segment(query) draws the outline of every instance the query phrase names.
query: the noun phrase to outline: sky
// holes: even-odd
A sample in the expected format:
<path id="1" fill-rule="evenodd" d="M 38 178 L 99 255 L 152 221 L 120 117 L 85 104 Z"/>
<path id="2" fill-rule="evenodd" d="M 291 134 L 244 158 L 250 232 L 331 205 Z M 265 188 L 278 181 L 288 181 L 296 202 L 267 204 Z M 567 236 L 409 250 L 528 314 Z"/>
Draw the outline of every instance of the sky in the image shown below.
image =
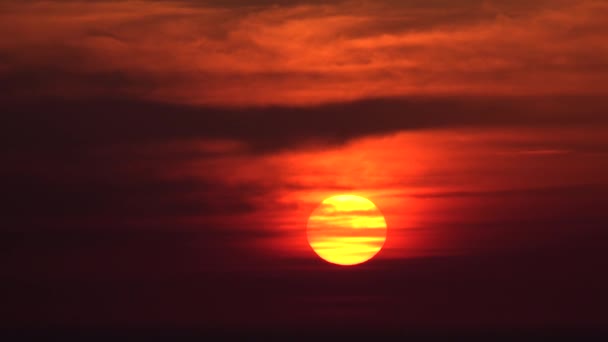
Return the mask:
<path id="1" fill-rule="evenodd" d="M 605 264 L 608 254 L 608 101 L 608 2 L 599 0 L 469 0 L 289 1 L 285 0 L 167 1 L 5 1 L 0 4 L 0 82 L 3 219 L 0 242 L 0 281 L 8 285 L 0 325 L 13 329 L 176 329 L 181 331 L 438 332 L 604 331 L 608 328 Z M 383 249 L 366 264 L 345 268 L 324 262 L 311 250 L 305 229 L 310 215 L 325 198 L 337 195 L 360 195 L 374 202 L 388 225 Z"/>

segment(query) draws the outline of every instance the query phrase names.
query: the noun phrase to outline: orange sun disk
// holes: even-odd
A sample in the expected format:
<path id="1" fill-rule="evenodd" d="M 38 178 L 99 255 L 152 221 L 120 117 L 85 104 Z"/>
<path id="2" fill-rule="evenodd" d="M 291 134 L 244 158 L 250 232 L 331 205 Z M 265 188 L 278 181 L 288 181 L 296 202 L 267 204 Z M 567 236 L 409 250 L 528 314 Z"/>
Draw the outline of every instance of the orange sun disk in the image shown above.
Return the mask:
<path id="1" fill-rule="evenodd" d="M 310 215 L 307 226 L 307 235 L 310 246 L 321 258 L 330 263 L 346 266 L 359 264 L 367 261 L 374 257 L 382 248 L 385 242 L 387 233 L 387 226 L 383 215 L 373 202 L 363 197 L 352 195 L 338 195 L 324 200 Z"/>

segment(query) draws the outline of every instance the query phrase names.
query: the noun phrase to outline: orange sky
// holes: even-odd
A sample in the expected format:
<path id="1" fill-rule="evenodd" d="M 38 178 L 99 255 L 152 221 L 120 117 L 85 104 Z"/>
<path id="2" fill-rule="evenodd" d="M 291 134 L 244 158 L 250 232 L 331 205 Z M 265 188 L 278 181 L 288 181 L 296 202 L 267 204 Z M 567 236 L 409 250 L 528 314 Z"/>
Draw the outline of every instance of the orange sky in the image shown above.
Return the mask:
<path id="1" fill-rule="evenodd" d="M 608 1 L 602 0 L 192 0 L 171 1 L 57 0 L 0 0 L 0 184 L 3 206 L 0 234 L 0 284 L 8 285 L 9 298 L 0 300 L 11 327 L 171 327 L 224 328 L 223 332 L 252 328 L 298 327 L 307 332 L 320 327 L 339 327 L 444 331 L 489 328 L 521 329 L 606 327 L 608 236 Z M 309 238 L 306 225 L 325 216 L 309 216 L 328 196 L 357 194 L 374 202 L 388 226 L 381 250 L 372 260 L 356 267 L 337 267 L 322 261 L 309 246 L 340 248 L 340 244 L 325 236 Z M 379 228 L 368 232 L 366 248 L 378 248 L 385 231 Z"/>
<path id="2" fill-rule="evenodd" d="M 583 0 L 544 2 L 472 1 L 457 5 L 448 0 L 429 4 L 358 1 L 323 4 L 307 2 L 277 6 L 203 2 L 135 2 L 91 1 L 4 2 L 0 14 L 0 75 L 12 81 L 2 94 L 24 112 L 38 100 L 67 101 L 65 106 L 40 105 L 48 114 L 48 124 L 22 129 L 29 116 L 15 116 L 15 130 L 26 145 L 45 138 L 57 144 L 77 142 L 88 155 L 71 172 L 75 182 L 165 182 L 167 189 L 186 189 L 158 200 L 127 198 L 125 207 L 153 205 L 185 208 L 187 215 L 173 214 L 163 220 L 203 226 L 203 222 L 264 232 L 261 250 L 278 250 L 289 256 L 305 256 L 311 252 L 302 233 L 310 213 L 327 196 L 349 192 L 371 198 L 385 215 L 390 229 L 383 258 L 462 252 L 505 243 L 501 230 L 490 233 L 465 227 L 509 218 L 536 189 L 558 189 L 606 183 L 605 103 L 600 99 L 608 90 L 607 4 L 603 1 Z M 107 175 L 86 171 L 88 159 L 93 166 L 98 157 L 122 162 L 105 164 Z M 124 219 L 134 225 L 165 221 L 132 215 Z M 64 175 L 46 172 L 44 176 L 65 183 Z M 25 171 L 15 163 L 11 170 L 18 175 Z M 584 97 L 563 100 L 556 95 Z M 541 210 L 522 216 L 544 215 Z M 49 157 L 48 163 L 62 163 Z"/>

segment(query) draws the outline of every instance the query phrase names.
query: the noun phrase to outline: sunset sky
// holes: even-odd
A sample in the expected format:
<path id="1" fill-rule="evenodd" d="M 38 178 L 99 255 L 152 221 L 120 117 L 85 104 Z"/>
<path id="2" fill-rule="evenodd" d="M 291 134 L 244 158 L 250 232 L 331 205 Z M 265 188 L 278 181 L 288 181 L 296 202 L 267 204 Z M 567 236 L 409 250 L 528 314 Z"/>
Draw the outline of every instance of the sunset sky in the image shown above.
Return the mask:
<path id="1" fill-rule="evenodd" d="M 437 0 L 319 1 L 315 0 L 53 1 L 7 0 L 0 2 L 0 90 L 3 220 L 0 236 L 0 282 L 7 284 L 0 325 L 9 328 L 176 329 L 248 331 L 372 331 L 394 332 L 460 331 L 608 331 L 608 275 L 608 0 Z M 306 228 L 311 214 L 328 196 L 359 195 L 375 203 L 388 225 L 384 247 L 369 263 L 346 268 L 324 262 L 310 247 Z"/>

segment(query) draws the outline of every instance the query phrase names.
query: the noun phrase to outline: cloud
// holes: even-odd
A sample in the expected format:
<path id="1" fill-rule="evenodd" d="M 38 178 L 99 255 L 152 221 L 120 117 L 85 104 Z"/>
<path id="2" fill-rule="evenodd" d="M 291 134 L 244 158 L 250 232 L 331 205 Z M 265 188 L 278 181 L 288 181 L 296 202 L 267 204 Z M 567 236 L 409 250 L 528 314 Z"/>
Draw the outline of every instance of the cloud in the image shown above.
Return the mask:
<path id="1" fill-rule="evenodd" d="M 148 101 L 93 99 L 77 101 L 71 100 L 52 100 L 24 102 L 5 102 L 4 144 L 1 148 L 10 153 L 13 149 L 25 154 L 29 150 L 57 150 L 63 153 L 94 147 L 122 144 L 154 144 L 188 140 L 230 141 L 239 147 L 231 151 L 268 152 L 305 147 L 320 147 L 342 143 L 359 137 L 413 130 L 445 128 L 540 127 L 579 127 L 592 126 L 601 127 L 608 124 L 605 114 L 607 105 L 601 97 L 421 97 L 417 98 L 364 100 L 350 103 L 329 104 L 311 107 L 277 107 L 229 109 L 217 107 L 169 104 Z"/>
<path id="2" fill-rule="evenodd" d="M 104 175 L 111 180 L 103 180 L 89 174 L 96 171 L 93 165 L 81 166 L 74 170 L 83 174 L 62 181 L 23 176 L 10 178 L 10 184 L 5 184 L 5 191 L 12 195 L 7 200 L 5 219 L 18 225 L 22 223 L 26 225 L 34 218 L 38 221 L 60 222 L 67 220 L 64 224 L 71 222 L 97 225 L 96 220 L 109 221 L 118 226 L 129 220 L 168 219 L 174 219 L 195 216 L 203 217 L 208 216 L 239 215 L 254 212 L 258 205 L 254 202 L 256 195 L 267 194 L 270 190 L 255 184 L 241 184 L 237 187 L 219 182 L 207 183 L 203 181 L 181 180 L 163 180 L 148 176 L 140 176 L 138 180 L 124 176 L 121 178 Z M 19 226 L 13 225 L 6 230 L 20 230 Z"/>
<path id="3" fill-rule="evenodd" d="M 574 198 L 578 196 L 597 196 L 597 198 L 608 192 L 608 188 L 604 185 L 600 184 L 578 184 L 580 185 L 550 187 L 515 189 L 488 191 L 471 191 L 449 192 L 414 193 L 407 196 L 419 198 L 449 198 L 472 197 L 494 197 L 498 198 L 511 197 L 529 197 L 534 196 L 538 197 L 543 196 L 564 196 L 570 198 Z"/>
<path id="4" fill-rule="evenodd" d="M 115 96 L 186 103 L 233 105 L 290 104 L 315 104 L 331 101 L 350 101 L 362 98 L 424 94 L 519 94 L 589 93 L 604 94 L 608 70 L 605 37 L 608 27 L 603 19 L 608 9 L 604 1 L 580 1 L 550 2 L 469 1 L 456 3 L 443 1 L 421 2 L 378 2 L 356 1 L 323 4 L 319 2 L 281 3 L 275 6 L 266 3 L 165 2 L 9 2 L 2 16 L 0 46 L 4 52 L 0 72 L 11 81 L 4 91 L 7 97 L 49 96 Z"/>

